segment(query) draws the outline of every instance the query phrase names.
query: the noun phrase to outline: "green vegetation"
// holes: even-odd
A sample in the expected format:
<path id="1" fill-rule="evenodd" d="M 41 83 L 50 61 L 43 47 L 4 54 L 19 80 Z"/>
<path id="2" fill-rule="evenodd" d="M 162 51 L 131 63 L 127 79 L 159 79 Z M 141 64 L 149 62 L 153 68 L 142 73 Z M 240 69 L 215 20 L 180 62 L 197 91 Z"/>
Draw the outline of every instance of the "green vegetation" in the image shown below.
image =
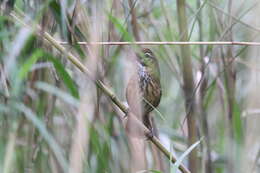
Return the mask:
<path id="1" fill-rule="evenodd" d="M 139 153 L 130 148 L 131 137 L 144 143 L 147 170 L 142 170 L 138 172 L 177 172 L 177 168 L 183 165 L 193 173 L 215 173 L 248 172 L 256 173 L 260 171 L 260 140 L 259 73 L 259 46 L 237 45 L 155 45 L 135 45 L 135 41 L 173 42 L 182 41 L 202 41 L 209 42 L 234 41 L 259 42 L 260 13 L 258 0 L 243 1 L 205 0 L 175 1 L 153 0 L 142 1 L 134 0 L 61 0 L 8 0 L 0 2 L 0 129 L 0 173 L 35 172 L 104 173 L 108 172 L 119 173 L 134 172 L 134 167 L 139 160 L 132 161 L 131 156 Z M 126 86 L 130 76 L 135 72 L 135 52 L 138 52 L 140 47 L 147 47 L 153 51 L 159 62 L 161 74 L 162 94 L 160 105 L 152 113 L 158 130 L 160 142 L 155 137 L 146 139 L 148 135 L 134 138 L 128 131 L 137 127 L 130 124 L 124 116 L 127 111 L 125 94 Z M 119 44 L 110 44 L 107 42 L 131 42 L 125 45 Z M 84 44 L 80 42 L 104 42 L 97 44 Z M 137 149 L 139 142 L 135 143 Z"/>

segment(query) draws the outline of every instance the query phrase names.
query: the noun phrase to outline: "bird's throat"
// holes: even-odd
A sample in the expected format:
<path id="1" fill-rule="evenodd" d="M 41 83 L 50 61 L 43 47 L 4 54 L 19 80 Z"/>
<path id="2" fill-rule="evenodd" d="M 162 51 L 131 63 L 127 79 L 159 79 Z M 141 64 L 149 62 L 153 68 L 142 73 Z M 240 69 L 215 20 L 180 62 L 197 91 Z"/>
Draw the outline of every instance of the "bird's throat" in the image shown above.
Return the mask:
<path id="1" fill-rule="evenodd" d="M 159 80 L 160 76 L 159 68 L 157 67 L 156 66 L 156 65 L 149 66 L 145 66 L 141 64 L 139 64 L 138 67 L 138 74 L 140 78 L 146 80 L 150 80 L 147 78 L 152 78 L 158 80 Z"/>

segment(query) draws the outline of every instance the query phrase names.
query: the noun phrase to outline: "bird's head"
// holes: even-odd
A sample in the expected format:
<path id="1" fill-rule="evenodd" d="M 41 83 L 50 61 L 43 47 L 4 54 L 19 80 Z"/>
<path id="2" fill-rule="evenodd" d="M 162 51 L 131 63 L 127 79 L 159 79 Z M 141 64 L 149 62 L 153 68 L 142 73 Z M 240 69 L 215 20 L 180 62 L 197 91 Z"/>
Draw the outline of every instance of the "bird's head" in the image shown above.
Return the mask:
<path id="1" fill-rule="evenodd" d="M 146 67 L 150 67 L 155 65 L 156 63 L 157 65 L 157 61 L 153 53 L 150 49 L 146 48 L 143 48 L 140 53 L 137 53 L 138 61 L 142 66 Z"/>

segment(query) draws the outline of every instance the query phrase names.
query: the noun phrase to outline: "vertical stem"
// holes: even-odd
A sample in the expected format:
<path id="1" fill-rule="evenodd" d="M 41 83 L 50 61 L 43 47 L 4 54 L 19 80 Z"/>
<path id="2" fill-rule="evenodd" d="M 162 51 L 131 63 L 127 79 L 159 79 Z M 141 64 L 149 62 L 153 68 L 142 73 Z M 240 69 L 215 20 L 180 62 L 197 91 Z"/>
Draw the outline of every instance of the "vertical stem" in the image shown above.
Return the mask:
<path id="1" fill-rule="evenodd" d="M 196 119 L 195 114 L 196 116 L 195 109 L 195 100 L 193 96 L 194 86 L 193 71 L 192 69 L 191 54 L 189 45 L 183 45 L 182 47 L 181 45 L 182 66 L 183 77 L 184 85 L 183 87 L 185 96 L 185 106 L 187 115 L 188 127 L 188 141 L 189 145 L 191 145 L 196 142 L 197 138 Z M 187 19 L 185 9 L 185 0 L 177 0 L 178 22 L 180 35 L 182 35 L 182 36 L 179 41 L 187 41 L 188 39 L 188 32 Z M 198 160 L 197 157 L 197 150 L 196 148 L 190 153 L 189 158 L 189 169 L 194 173 L 198 172 L 197 171 Z M 186 31 L 185 33 L 181 33 L 182 31 Z"/>
<path id="2" fill-rule="evenodd" d="M 144 141 L 142 139 L 138 139 L 132 136 L 130 135 L 132 134 L 128 134 L 128 139 L 131 152 L 131 172 L 136 172 L 142 170 L 147 169 L 147 159 L 145 153 L 145 149 L 146 149 Z M 136 41 L 140 41 L 138 26 L 137 20 L 136 17 L 136 9 L 135 11 L 136 0 L 134 3 L 132 0 L 128 0 L 129 8 L 130 8 L 131 20 L 131 25 L 133 34 Z"/>
<path id="3" fill-rule="evenodd" d="M 205 155 L 205 162 L 203 168 L 205 168 L 204 172 L 208 173 L 212 173 L 213 172 L 212 165 L 211 151 L 210 138 L 208 124 L 207 114 L 204 107 L 203 102 L 206 90 L 207 84 L 207 79 L 203 76 L 205 76 L 205 71 L 206 65 L 204 59 L 204 48 L 202 44 L 200 47 L 201 68 L 201 85 L 199 88 L 198 108 L 199 114 L 201 115 L 200 117 L 202 128 L 202 132 L 205 137 L 205 146 L 201 146 L 203 147 L 203 151 L 205 151 L 203 155 Z M 203 18 L 201 12 L 199 10 L 197 18 L 198 16 L 199 35 L 199 41 L 203 41 Z M 200 0 L 197 0 L 197 9 L 200 9 L 201 4 Z"/>
<path id="4" fill-rule="evenodd" d="M 137 20 L 136 16 L 135 5 L 132 0 L 128 0 L 129 5 L 130 9 L 131 17 L 131 22 L 133 34 L 135 38 L 136 41 L 139 41 L 140 39 L 139 33 Z"/>
<path id="5" fill-rule="evenodd" d="M 231 128 L 232 129 L 233 109 L 234 93 L 234 86 L 235 88 L 234 81 L 235 81 L 233 77 L 234 72 L 233 70 L 232 57 L 233 59 L 232 51 L 232 47 L 228 47 L 227 50 L 227 56 L 224 60 L 225 64 L 224 64 L 226 68 L 225 69 L 226 81 L 226 85 L 228 100 L 228 109 L 229 107 L 228 113 L 228 117 L 230 125 L 230 130 Z M 233 40 L 232 37 L 232 28 L 233 27 L 231 27 L 228 33 L 228 38 L 231 42 Z M 228 4 L 229 14 L 232 15 L 232 11 L 231 13 L 232 7 L 232 1 L 230 0 Z M 228 23 L 232 26 L 232 17 L 230 17 L 232 16 L 228 17 Z M 231 137 L 233 136 L 232 131 L 232 130 L 230 132 Z"/>
<path id="6" fill-rule="evenodd" d="M 234 66 L 232 62 L 233 61 L 232 46 L 227 47 L 227 52 L 226 57 L 222 58 L 225 71 L 225 81 L 227 97 L 228 111 L 228 139 L 227 144 L 229 153 L 228 156 L 228 171 L 230 172 L 234 172 L 235 170 L 234 162 L 235 160 L 235 151 L 234 138 L 233 119 L 234 114 L 233 113 L 235 101 L 235 71 Z M 232 0 L 229 0 L 228 5 L 228 11 L 229 15 L 227 19 L 229 24 L 227 25 L 232 26 L 232 4 Z M 232 27 L 229 30 L 227 37 L 231 42 L 233 39 L 232 31 Z"/>

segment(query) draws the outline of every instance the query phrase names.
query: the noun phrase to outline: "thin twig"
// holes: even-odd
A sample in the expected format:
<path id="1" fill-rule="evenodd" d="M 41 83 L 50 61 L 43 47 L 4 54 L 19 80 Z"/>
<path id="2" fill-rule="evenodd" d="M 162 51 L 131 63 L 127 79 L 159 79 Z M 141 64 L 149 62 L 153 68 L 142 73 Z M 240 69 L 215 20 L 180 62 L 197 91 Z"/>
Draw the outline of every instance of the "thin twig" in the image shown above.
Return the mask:
<path id="1" fill-rule="evenodd" d="M 226 12 L 213 3 L 209 1 L 206 2 L 207 4 L 208 5 L 220 12 L 220 13 L 230 17 L 235 21 L 255 31 L 259 32 L 260 30 L 260 28 L 257 28 L 246 23 L 241 20 L 239 19 L 241 18 L 236 17 L 231 14 L 230 14 L 227 12 Z M 257 6 L 259 2 L 256 3 L 252 6 L 252 8 Z"/>
<path id="2" fill-rule="evenodd" d="M 233 41 L 225 41 L 201 42 L 197 41 L 191 42 L 193 41 L 185 42 L 167 42 L 161 41 L 163 42 L 155 41 L 149 41 L 131 42 L 116 42 L 118 41 L 112 42 L 112 41 L 110 42 L 77 42 L 77 44 L 82 45 L 231 45 L 250 46 L 260 46 L 260 42 L 249 42 L 243 41 L 245 42 Z M 56 42 L 62 45 L 66 45 L 70 43 L 66 42 L 65 42 L 59 41 L 61 42 Z"/>

